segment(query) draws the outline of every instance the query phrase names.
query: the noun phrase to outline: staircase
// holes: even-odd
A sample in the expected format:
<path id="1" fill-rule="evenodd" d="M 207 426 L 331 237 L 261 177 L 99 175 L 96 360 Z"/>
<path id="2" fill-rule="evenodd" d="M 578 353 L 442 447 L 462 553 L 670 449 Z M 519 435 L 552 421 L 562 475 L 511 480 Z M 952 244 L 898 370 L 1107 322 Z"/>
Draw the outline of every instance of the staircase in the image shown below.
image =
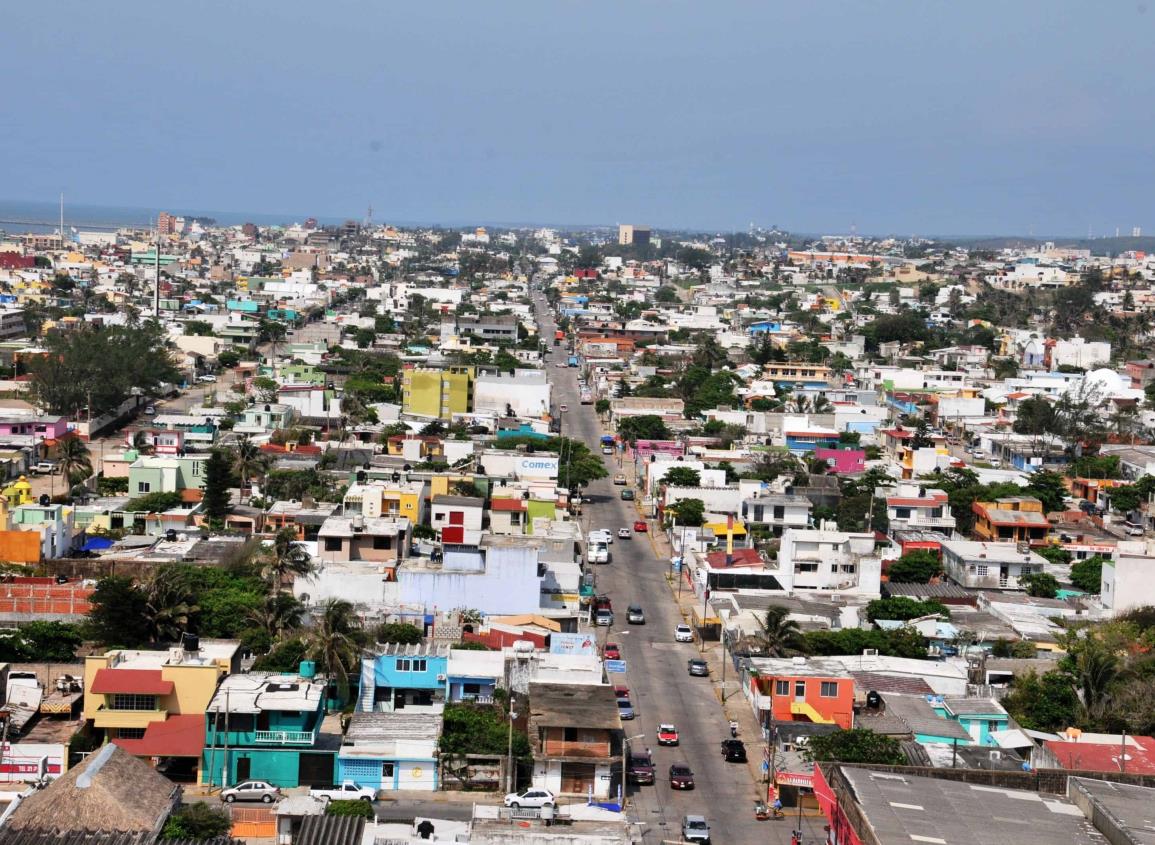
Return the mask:
<path id="1" fill-rule="evenodd" d="M 835 719 L 822 716 L 812 705 L 805 701 L 794 700 L 790 704 L 790 711 L 793 716 L 804 716 L 811 722 L 819 724 L 833 724 Z"/>

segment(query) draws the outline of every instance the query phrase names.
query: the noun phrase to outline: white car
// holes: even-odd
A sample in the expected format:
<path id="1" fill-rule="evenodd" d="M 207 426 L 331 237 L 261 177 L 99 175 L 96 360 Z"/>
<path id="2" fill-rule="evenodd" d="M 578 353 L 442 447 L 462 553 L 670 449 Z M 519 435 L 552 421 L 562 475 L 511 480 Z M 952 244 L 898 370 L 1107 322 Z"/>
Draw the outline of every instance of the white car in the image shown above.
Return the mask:
<path id="1" fill-rule="evenodd" d="M 627 527 L 623 527 L 618 530 L 618 537 L 620 538 L 627 539 L 631 538 L 632 534 L 631 529 Z"/>
<path id="2" fill-rule="evenodd" d="M 509 793 L 504 798 L 504 805 L 515 809 L 523 807 L 532 808 L 539 808 L 547 806 L 556 806 L 556 796 L 550 790 L 538 788 L 532 788 L 520 793 Z"/>
<path id="3" fill-rule="evenodd" d="M 217 382 L 217 377 L 212 374 L 205 374 L 197 377 L 197 381 L 201 383 L 213 383 Z"/>
<path id="4" fill-rule="evenodd" d="M 676 642 L 690 643 L 694 642 L 694 636 L 693 631 L 689 625 L 682 623 L 675 626 L 674 637 Z"/>
<path id="5" fill-rule="evenodd" d="M 326 789 L 318 788 L 310 788 L 309 795 L 327 802 L 334 800 L 358 800 L 370 802 L 376 799 L 377 790 L 369 787 L 362 787 L 352 781 L 345 781 L 338 786 Z"/>
<path id="6" fill-rule="evenodd" d="M 612 544 L 613 540 L 611 532 L 605 529 L 596 529 L 598 530 L 591 531 L 588 536 L 588 540 L 589 544 L 600 543 Z"/>

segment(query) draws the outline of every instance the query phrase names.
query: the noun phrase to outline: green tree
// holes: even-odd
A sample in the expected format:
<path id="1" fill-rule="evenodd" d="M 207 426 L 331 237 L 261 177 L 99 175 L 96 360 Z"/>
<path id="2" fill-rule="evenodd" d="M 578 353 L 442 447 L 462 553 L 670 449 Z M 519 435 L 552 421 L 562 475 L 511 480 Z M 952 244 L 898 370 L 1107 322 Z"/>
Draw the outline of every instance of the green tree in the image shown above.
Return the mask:
<path id="1" fill-rule="evenodd" d="M 680 487 L 691 487 L 696 488 L 701 486 L 701 476 L 699 471 L 691 467 L 681 466 L 673 466 L 664 475 L 660 482 L 669 486 Z"/>
<path id="2" fill-rule="evenodd" d="M 866 607 L 866 616 L 869 622 L 873 622 L 878 619 L 904 621 L 914 619 L 933 614 L 937 614 L 946 618 L 950 618 L 950 610 L 940 602 L 932 600 L 920 601 L 903 596 L 895 596 L 870 601 Z"/>
<path id="3" fill-rule="evenodd" d="M 308 551 L 299 544 L 296 529 L 290 526 L 281 529 L 275 534 L 272 546 L 265 554 L 262 569 L 262 575 L 269 583 L 273 594 L 279 593 L 283 590 L 286 579 L 307 576 L 313 572 L 314 568 Z"/>
<path id="4" fill-rule="evenodd" d="M 229 489 L 231 482 L 231 468 L 229 460 L 221 449 L 214 449 L 205 463 L 204 471 L 205 475 L 202 502 L 202 509 L 210 524 L 216 526 L 223 525 L 224 519 L 231 507 Z"/>
<path id="5" fill-rule="evenodd" d="M 253 671 L 264 672 L 295 673 L 299 671 L 300 663 L 305 660 L 309 650 L 305 640 L 299 637 L 293 637 L 277 643 L 268 653 L 257 658 L 253 665 Z"/>
<path id="6" fill-rule="evenodd" d="M 1138 508 L 1143 498 L 1138 488 L 1134 485 L 1122 485 L 1111 488 L 1107 491 L 1112 509 L 1122 513 L 1130 513 Z"/>
<path id="7" fill-rule="evenodd" d="M 1102 568 L 1105 560 L 1099 555 L 1095 555 L 1074 563 L 1070 570 L 1070 580 L 1077 589 L 1090 594 L 1099 594 L 1101 587 Z"/>
<path id="8" fill-rule="evenodd" d="M 887 570 L 888 581 L 895 583 L 928 583 L 932 579 L 942 574 L 942 567 L 937 555 L 927 550 L 915 550 L 902 556 L 891 564 Z"/>
<path id="9" fill-rule="evenodd" d="M 248 608 L 245 619 L 266 634 L 270 643 L 280 640 L 288 633 L 300 629 L 305 608 L 297 598 L 286 591 L 265 595 L 259 605 Z"/>
<path id="10" fill-rule="evenodd" d="M 390 643 L 413 644 L 421 642 L 424 637 L 424 632 L 422 628 L 410 623 L 383 623 L 376 630 L 375 636 L 378 643 Z"/>
<path id="11" fill-rule="evenodd" d="M 662 418 L 657 415 L 639 415 L 622 418 L 618 424 L 618 432 L 628 443 L 635 444 L 639 440 L 668 440 L 672 434 Z"/>
<path id="12" fill-rule="evenodd" d="M 1031 596 L 1045 598 L 1055 598 L 1060 587 L 1058 580 L 1053 575 L 1041 572 L 1023 576 L 1020 580 L 1025 586 L 1027 594 Z"/>
<path id="13" fill-rule="evenodd" d="M 232 448 L 232 469 L 239 474 L 241 481 L 242 496 L 247 489 L 251 493 L 250 480 L 256 477 L 262 476 L 269 466 L 268 458 L 262 453 L 258 445 L 247 436 L 243 435 Z"/>
<path id="14" fill-rule="evenodd" d="M 803 752 L 809 760 L 816 762 L 836 762 L 856 764 L 902 765 L 908 763 L 900 745 L 896 739 L 865 728 L 856 728 L 825 734 L 811 735 Z"/>
<path id="15" fill-rule="evenodd" d="M 1075 721 L 1080 705 L 1069 676 L 1065 673 L 1057 671 L 1048 672 L 1040 676 L 1032 670 L 1023 675 L 1016 677 L 1010 692 L 1002 701 L 1009 714 L 1023 727 L 1030 730 L 1051 732 L 1068 727 Z"/>
<path id="16" fill-rule="evenodd" d="M 183 805 L 170 816 L 163 829 L 161 836 L 162 841 L 167 839 L 196 841 L 206 841 L 229 836 L 232 825 L 232 819 L 224 809 L 202 802 L 197 802 Z"/>
<path id="17" fill-rule="evenodd" d="M 703 501 L 695 498 L 680 500 L 666 508 L 666 513 L 676 520 L 679 526 L 700 526 L 704 523 L 705 509 Z"/>
<path id="18" fill-rule="evenodd" d="M 1039 470 L 1030 476 L 1029 483 L 1024 492 L 1040 500 L 1046 513 L 1065 510 L 1065 502 L 1068 492 L 1060 475 L 1051 471 Z"/>
<path id="19" fill-rule="evenodd" d="M 153 492 L 134 498 L 125 504 L 124 510 L 128 512 L 145 513 L 160 513 L 180 506 L 183 500 L 180 492 Z"/>
<path id="20" fill-rule="evenodd" d="M 470 754 L 506 755 L 510 735 L 507 716 L 501 707 L 493 705 L 447 704 L 444 709 L 441 735 L 438 742 L 438 750 L 443 756 L 460 757 Z M 528 738 L 519 730 L 514 730 L 512 736 L 514 758 L 528 760 L 531 754 Z"/>
<path id="21" fill-rule="evenodd" d="M 70 487 L 91 476 L 93 470 L 90 452 L 84 441 L 75 436 L 70 436 L 61 440 L 58 445 L 58 464 L 61 474 L 68 482 Z"/>
<path id="22" fill-rule="evenodd" d="M 1057 545 L 1049 544 L 1035 550 L 1038 554 L 1046 559 L 1049 563 L 1063 565 L 1070 564 L 1072 559 L 1071 553 L 1067 550 Z"/>
<path id="23" fill-rule="evenodd" d="M 1017 408 L 1013 429 L 1017 433 L 1038 436 L 1052 430 L 1055 424 L 1055 415 L 1051 402 L 1042 397 L 1028 397 L 1020 402 Z"/>
<path id="24" fill-rule="evenodd" d="M 147 601 L 143 592 L 137 589 L 131 578 L 124 576 L 109 576 L 98 582 L 90 598 L 90 610 L 86 625 L 86 637 L 108 647 L 136 647 L 147 640 L 144 628 Z"/>
<path id="25" fill-rule="evenodd" d="M 336 683 L 339 700 L 344 701 L 348 698 L 350 676 L 357 666 L 359 659 L 359 645 L 360 623 L 352 604 L 346 601 L 332 599 L 324 605 L 322 612 L 309 636 L 307 652 L 310 658 L 315 659 L 328 678 Z"/>
<path id="26" fill-rule="evenodd" d="M 763 617 L 757 620 L 760 630 L 754 637 L 760 655 L 771 657 L 784 657 L 805 653 L 806 641 L 801 632 L 798 622 L 789 618 L 789 608 L 779 605 L 771 605 Z"/>
<path id="27" fill-rule="evenodd" d="M 821 656 L 862 654 L 865 649 L 875 649 L 882 655 L 920 659 L 927 659 L 928 655 L 925 640 L 916 630 L 908 628 L 887 631 L 852 628 L 805 632 L 808 653 Z"/>
<path id="28" fill-rule="evenodd" d="M 607 399 L 598 399 L 595 403 L 595 413 L 601 416 L 608 414 L 611 408 L 611 402 Z"/>
<path id="29" fill-rule="evenodd" d="M 170 565 L 156 568 L 141 586 L 145 599 L 144 613 L 145 617 L 145 629 L 151 642 L 172 642 L 178 640 L 182 633 L 191 630 L 190 622 L 199 609 L 195 595 L 179 567 Z"/>

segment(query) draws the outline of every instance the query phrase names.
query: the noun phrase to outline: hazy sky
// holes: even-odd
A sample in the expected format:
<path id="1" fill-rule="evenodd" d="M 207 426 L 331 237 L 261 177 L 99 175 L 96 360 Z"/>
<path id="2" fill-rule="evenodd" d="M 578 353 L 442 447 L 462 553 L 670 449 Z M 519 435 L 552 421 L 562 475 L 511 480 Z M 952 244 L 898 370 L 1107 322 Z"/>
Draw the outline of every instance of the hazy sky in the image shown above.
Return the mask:
<path id="1" fill-rule="evenodd" d="M 497 0 L 493 2 L 236 0 L 61 2 L 7 2 L 0 25 L 0 158 L 4 199 L 53 200 L 62 189 L 75 202 L 157 208 L 226 210 L 361 217 L 371 202 L 378 221 L 632 223 L 722 230 L 775 224 L 795 230 L 914 234 L 987 233 L 1102 234 L 1138 225 L 1154 235 L 1155 96 L 1155 0 L 998 0 L 881 0 L 733 0 Z"/>

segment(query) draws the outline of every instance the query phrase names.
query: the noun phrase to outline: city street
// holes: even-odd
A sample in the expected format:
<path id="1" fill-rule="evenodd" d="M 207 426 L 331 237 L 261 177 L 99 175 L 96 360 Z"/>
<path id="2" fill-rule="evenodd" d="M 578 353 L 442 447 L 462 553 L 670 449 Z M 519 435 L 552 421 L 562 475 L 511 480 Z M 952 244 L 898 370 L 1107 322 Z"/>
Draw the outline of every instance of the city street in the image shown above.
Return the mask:
<path id="1" fill-rule="evenodd" d="M 698 644 L 674 643 L 674 625 L 684 621 L 666 578 L 668 559 L 658 559 L 649 536 L 637 533 L 630 539 L 614 538 L 611 564 L 594 567 L 598 592 L 611 596 L 617 621 L 608 632 L 599 628 L 599 640 L 617 642 L 628 667 L 624 676 L 611 676 L 611 683 L 628 685 L 637 718 L 624 724 L 626 736 L 645 735 L 633 741 L 652 749 L 657 776 L 655 786 L 629 787 L 630 817 L 640 823 L 647 843 L 679 838 L 681 817 L 687 813 L 703 814 L 710 824 L 714 843 L 789 842 L 792 825 L 788 820 L 756 822 L 752 807 L 764 788 L 751 776 L 762 756 L 762 737 L 741 733 L 753 766 L 725 762 L 720 752 L 720 741 L 729 738 L 728 721 L 719 698 L 718 678 L 689 677 L 686 662 L 699 654 Z M 620 500 L 620 488 L 612 485 L 617 460 L 605 456 L 611 476 L 592 483 L 583 496 L 583 528 L 613 531 L 632 525 L 639 515 L 633 503 Z M 562 435 L 582 441 L 597 454 L 602 432 L 592 406 L 580 405 L 576 369 L 550 369 L 555 407 L 569 406 L 563 417 Z M 668 782 L 668 767 L 675 762 L 688 764 L 695 774 L 695 791 L 672 791 Z M 659 722 L 674 722 L 680 733 L 679 747 L 659 747 L 655 736 Z M 625 608 L 633 602 L 643 607 L 646 625 L 626 625 Z M 538 303 L 538 319 L 543 337 L 552 337 L 555 327 L 547 311 Z M 807 819 L 805 842 L 816 842 L 825 837 Z M 563 359 L 560 349 L 553 354 L 554 361 Z"/>

